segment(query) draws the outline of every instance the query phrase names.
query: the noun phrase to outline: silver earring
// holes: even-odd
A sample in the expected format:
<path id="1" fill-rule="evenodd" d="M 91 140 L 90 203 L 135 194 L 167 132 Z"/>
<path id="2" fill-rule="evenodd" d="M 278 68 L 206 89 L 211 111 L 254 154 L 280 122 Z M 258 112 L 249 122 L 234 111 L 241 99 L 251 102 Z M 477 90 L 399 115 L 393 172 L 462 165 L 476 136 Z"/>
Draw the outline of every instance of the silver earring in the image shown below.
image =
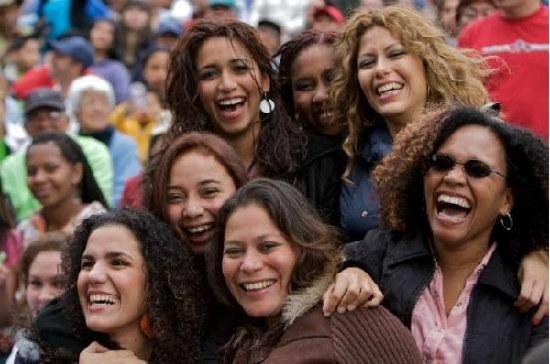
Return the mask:
<path id="1" fill-rule="evenodd" d="M 511 231 L 513 227 L 513 220 L 510 213 L 508 211 L 506 214 L 502 215 L 499 216 L 499 222 L 503 229 L 507 231 Z"/>
<path id="2" fill-rule="evenodd" d="M 270 114 L 275 108 L 275 103 L 269 97 L 267 92 L 263 92 L 261 100 L 259 105 L 260 111 L 264 114 Z"/>

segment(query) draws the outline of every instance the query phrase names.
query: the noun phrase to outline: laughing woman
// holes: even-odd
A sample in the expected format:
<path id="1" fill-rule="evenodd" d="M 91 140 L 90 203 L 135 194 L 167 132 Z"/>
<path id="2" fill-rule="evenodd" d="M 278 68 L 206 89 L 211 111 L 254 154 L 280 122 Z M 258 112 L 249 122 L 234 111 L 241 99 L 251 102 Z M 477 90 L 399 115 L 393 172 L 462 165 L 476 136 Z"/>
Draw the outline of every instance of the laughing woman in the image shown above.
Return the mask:
<path id="1" fill-rule="evenodd" d="M 249 317 L 246 324 L 240 327 L 226 347 L 226 361 L 236 363 L 391 363 L 421 363 L 420 357 L 409 332 L 383 306 L 371 309 L 359 308 L 354 311 L 325 317 L 322 312 L 322 296 L 334 277 L 342 260 L 335 231 L 321 222 L 318 215 L 297 190 L 287 183 L 262 178 L 250 182 L 239 190 L 221 209 L 217 221 L 217 232 L 211 244 L 208 265 L 209 275 L 214 291 L 222 302 L 239 309 Z"/>
<path id="2" fill-rule="evenodd" d="M 520 260 L 532 249 L 548 249 L 548 147 L 532 133 L 509 125 L 498 119 L 469 108 L 459 107 L 436 112 L 423 121 L 408 127 L 397 137 L 393 152 L 374 170 L 374 180 L 381 196 L 381 222 L 392 231 L 372 230 L 363 241 L 346 246 L 347 257 L 362 265 L 379 284 L 385 296 L 384 304 L 410 328 L 425 360 L 448 363 L 518 363 L 529 348 L 548 338 L 548 317 L 536 327 L 530 319 L 536 308 L 527 313 L 520 313 L 512 305 L 520 291 L 516 273 Z"/>
<path id="3" fill-rule="evenodd" d="M 137 359 L 150 363 L 195 363 L 199 361 L 200 347 L 199 341 L 204 317 L 203 301 L 198 273 L 193 264 L 192 255 L 171 233 L 167 227 L 148 213 L 129 210 L 115 210 L 102 215 L 96 215 L 86 220 L 76 232 L 63 259 L 63 270 L 67 280 L 67 294 L 63 296 L 66 314 L 74 336 L 84 345 L 88 345 L 81 355 L 81 359 L 90 353 L 104 353 L 110 350 L 111 358 Z M 78 361 L 78 357 L 43 347 L 45 354 L 40 362 L 73 363 Z"/>

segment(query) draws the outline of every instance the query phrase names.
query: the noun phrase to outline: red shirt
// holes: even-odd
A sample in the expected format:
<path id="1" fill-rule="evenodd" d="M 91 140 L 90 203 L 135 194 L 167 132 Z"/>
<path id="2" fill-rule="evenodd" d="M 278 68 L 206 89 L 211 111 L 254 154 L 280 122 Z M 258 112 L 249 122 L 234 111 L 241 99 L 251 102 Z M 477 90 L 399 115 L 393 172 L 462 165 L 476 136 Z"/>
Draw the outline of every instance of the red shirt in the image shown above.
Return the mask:
<path id="1" fill-rule="evenodd" d="M 529 128 L 543 137 L 548 138 L 548 102 L 549 98 L 548 45 L 549 40 L 548 29 L 548 9 L 542 5 L 535 13 L 526 17 L 515 19 L 505 18 L 497 11 L 485 18 L 475 22 L 466 27 L 458 39 L 458 46 L 464 48 L 472 48 L 480 51 L 483 56 L 489 56 L 494 58 L 488 60 L 491 67 L 497 68 L 497 72 L 492 76 L 487 86 L 492 100 L 502 103 L 503 117 L 513 123 Z"/>

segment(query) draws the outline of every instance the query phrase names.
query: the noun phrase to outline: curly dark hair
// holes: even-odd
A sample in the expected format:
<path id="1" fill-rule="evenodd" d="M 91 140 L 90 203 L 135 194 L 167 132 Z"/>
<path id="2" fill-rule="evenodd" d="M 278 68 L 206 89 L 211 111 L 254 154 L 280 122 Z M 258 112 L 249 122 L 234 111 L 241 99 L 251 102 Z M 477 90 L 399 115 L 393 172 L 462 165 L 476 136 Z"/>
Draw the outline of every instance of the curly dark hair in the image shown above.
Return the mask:
<path id="1" fill-rule="evenodd" d="M 496 223 L 491 238 L 502 244 L 516 260 L 526 253 L 539 248 L 548 246 L 548 145 L 541 139 L 530 131 L 507 123 L 489 114 L 464 106 L 453 106 L 428 112 L 422 121 L 409 125 L 397 136 L 392 151 L 373 172 L 373 179 L 380 197 L 380 214 L 381 224 L 385 227 L 413 234 L 419 226 L 430 232 L 424 207 L 423 177 L 427 169 L 426 159 L 441 147 L 450 136 L 460 128 L 467 125 L 478 125 L 489 129 L 501 142 L 506 154 L 506 182 L 512 191 L 514 204 L 510 213 L 515 224 L 510 232 L 505 231 Z"/>
<path id="2" fill-rule="evenodd" d="M 218 213 L 216 225 L 216 232 L 207 255 L 207 262 L 208 276 L 214 292 L 221 302 L 232 307 L 238 306 L 225 284 L 221 265 L 223 256 L 225 230 L 228 219 L 238 208 L 255 204 L 265 209 L 277 227 L 288 240 L 300 248 L 300 256 L 291 277 L 292 288 L 297 290 L 309 287 L 319 277 L 324 274 L 335 274 L 342 260 L 343 255 L 339 247 L 339 239 L 337 231 L 329 225 L 323 223 L 317 212 L 295 187 L 283 181 L 264 178 L 258 178 L 248 183 L 237 191 L 235 195 L 229 199 Z"/>
<path id="3" fill-rule="evenodd" d="M 289 114 L 293 115 L 296 113 L 294 105 L 294 99 L 291 75 L 292 65 L 301 52 L 310 47 L 316 45 L 325 45 L 330 47 L 334 46 L 338 38 L 337 33 L 325 33 L 313 30 L 308 30 L 301 33 L 289 41 L 282 45 L 278 52 L 274 57 L 280 57 L 278 80 L 281 90 L 282 99 Z"/>
<path id="4" fill-rule="evenodd" d="M 153 339 L 153 351 L 150 363 L 197 363 L 200 359 L 200 337 L 203 330 L 206 315 L 201 275 L 195 267 L 191 251 L 175 237 L 167 226 L 148 212 L 123 209 L 91 216 L 76 230 L 73 238 L 63 256 L 63 273 L 67 276 L 66 293 L 63 297 L 67 316 L 74 335 L 83 340 L 89 339 L 90 330 L 86 328 L 85 321 L 79 301 L 76 283 L 81 267 L 81 257 L 90 236 L 94 230 L 104 226 L 121 226 L 132 232 L 138 242 L 145 262 L 147 271 L 146 286 L 147 313 L 149 314 L 154 335 Z M 96 335 L 95 339 L 111 348 L 116 348 L 101 335 Z"/>
<path id="5" fill-rule="evenodd" d="M 88 204 L 97 201 L 107 208 L 109 206 L 105 198 L 94 177 L 93 173 L 85 155 L 84 154 L 81 147 L 69 136 L 63 133 L 42 133 L 34 137 L 28 149 L 28 152 L 33 146 L 50 143 L 55 144 L 59 149 L 64 159 L 73 165 L 81 163 L 83 172 L 82 178 L 78 186 L 81 200 L 84 204 Z"/>
<path id="6" fill-rule="evenodd" d="M 239 21 L 217 22 L 203 20 L 198 22 L 191 27 L 178 42 L 170 57 L 170 64 L 166 84 L 166 100 L 174 119 L 169 134 L 174 137 L 193 131 L 201 131 L 214 132 L 214 128 L 200 100 L 197 90 L 199 80 L 195 62 L 199 51 L 206 40 L 215 37 L 225 37 L 244 46 L 257 65 L 262 75 L 267 75 L 270 82 L 270 88 L 268 95 L 276 104 L 275 109 L 269 114 L 260 113 L 261 125 L 255 148 L 255 158 L 262 176 L 292 180 L 305 155 L 305 137 L 289 116 L 284 108 L 276 81 L 276 73 L 274 69 L 267 49 L 261 42 L 255 28 Z M 259 93 L 262 92 L 257 79 Z"/>

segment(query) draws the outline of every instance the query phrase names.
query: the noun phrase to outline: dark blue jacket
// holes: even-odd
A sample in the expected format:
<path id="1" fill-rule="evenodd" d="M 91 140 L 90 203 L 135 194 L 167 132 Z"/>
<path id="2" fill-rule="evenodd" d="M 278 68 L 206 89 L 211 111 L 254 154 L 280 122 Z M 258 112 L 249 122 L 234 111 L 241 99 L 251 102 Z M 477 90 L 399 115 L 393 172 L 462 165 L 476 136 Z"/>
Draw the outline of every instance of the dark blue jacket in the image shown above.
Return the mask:
<path id="1" fill-rule="evenodd" d="M 503 250 L 498 245 L 472 291 L 467 310 L 467 325 L 464 339 L 462 363 L 519 363 L 528 349 L 548 338 L 548 317 L 544 318 L 543 322 L 537 326 L 530 324 L 534 309 L 523 315 L 512 305 L 521 291 L 516 277 L 517 265 L 510 262 Z M 420 236 L 409 238 L 397 233 L 377 229 L 371 231 L 364 240 L 345 245 L 346 255 L 353 265 L 358 266 L 367 271 L 379 285 L 384 297 L 383 304 L 410 329 L 413 309 L 420 295 L 432 280 L 435 268 L 434 259 L 428 243 Z"/>
<path id="2" fill-rule="evenodd" d="M 379 162 L 391 151 L 392 145 L 392 139 L 385 125 L 380 124 L 368 132 L 360 146 L 360 153 L 349 177 L 349 181 L 342 183 L 342 187 L 340 195 L 340 225 L 342 229 L 347 235 L 349 241 L 353 241 L 363 239 L 368 231 L 378 227 L 378 217 L 379 203 L 374 193 L 371 178 L 371 173 Z"/>

